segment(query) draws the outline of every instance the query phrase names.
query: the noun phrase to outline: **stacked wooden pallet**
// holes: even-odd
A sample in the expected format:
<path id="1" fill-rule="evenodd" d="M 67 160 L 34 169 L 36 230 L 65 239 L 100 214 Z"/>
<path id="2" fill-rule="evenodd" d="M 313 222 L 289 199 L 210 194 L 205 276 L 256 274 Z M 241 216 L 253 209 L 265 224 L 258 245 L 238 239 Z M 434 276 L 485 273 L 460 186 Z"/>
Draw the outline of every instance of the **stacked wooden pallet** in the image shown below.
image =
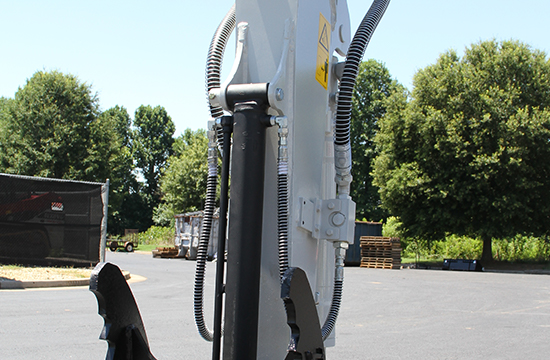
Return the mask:
<path id="1" fill-rule="evenodd" d="M 159 247 L 153 250 L 152 249 L 152 253 L 153 257 L 170 258 L 174 258 L 178 257 L 178 249 L 175 247 Z"/>
<path id="2" fill-rule="evenodd" d="M 374 236 L 364 236 L 360 238 L 361 243 L 361 267 L 385 269 L 401 269 L 401 251 L 400 240 L 397 238 L 382 237 Z"/>

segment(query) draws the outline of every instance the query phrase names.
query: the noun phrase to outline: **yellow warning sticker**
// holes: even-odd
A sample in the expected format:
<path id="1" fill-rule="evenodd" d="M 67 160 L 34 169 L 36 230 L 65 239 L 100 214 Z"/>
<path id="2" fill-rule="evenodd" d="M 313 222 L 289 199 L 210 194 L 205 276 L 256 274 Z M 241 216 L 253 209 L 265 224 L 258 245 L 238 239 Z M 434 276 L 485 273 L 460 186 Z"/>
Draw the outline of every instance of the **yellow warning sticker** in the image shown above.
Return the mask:
<path id="1" fill-rule="evenodd" d="M 326 18 L 320 13 L 319 24 L 319 33 L 317 47 L 316 79 L 326 90 L 328 85 L 329 61 L 330 37 L 330 25 Z"/>

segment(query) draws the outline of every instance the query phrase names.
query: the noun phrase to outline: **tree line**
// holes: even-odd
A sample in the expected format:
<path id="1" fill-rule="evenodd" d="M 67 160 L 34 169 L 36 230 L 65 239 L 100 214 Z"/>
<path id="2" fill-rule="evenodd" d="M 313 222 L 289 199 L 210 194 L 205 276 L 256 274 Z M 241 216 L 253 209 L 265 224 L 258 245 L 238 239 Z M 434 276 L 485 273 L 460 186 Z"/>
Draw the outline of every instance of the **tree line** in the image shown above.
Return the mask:
<path id="1" fill-rule="evenodd" d="M 362 63 L 353 97 L 351 136 L 353 167 L 352 195 L 357 204 L 357 218 L 378 221 L 392 216 L 398 219 L 401 233 L 410 238 L 441 239 L 448 235 L 467 236 L 483 239 L 483 259 L 491 259 L 491 239 L 517 236 L 546 236 L 550 230 L 550 64 L 545 53 L 520 42 L 491 40 L 472 44 L 461 58 L 453 49 L 441 54 L 437 61 L 416 73 L 411 92 L 394 79 L 385 65 L 372 59 Z M 39 71 L 10 99 L 0 98 L 0 172 L 94 181 L 111 180 L 109 232 L 120 233 L 126 228 L 146 229 L 152 224 L 168 224 L 176 213 L 202 209 L 207 172 L 207 139 L 205 130 L 187 130 L 177 138 L 173 138 L 175 126 L 163 107 L 142 106 L 136 110 L 133 121 L 125 108 L 116 106 L 103 112 L 99 111 L 99 101 L 90 86 L 71 75 Z"/>

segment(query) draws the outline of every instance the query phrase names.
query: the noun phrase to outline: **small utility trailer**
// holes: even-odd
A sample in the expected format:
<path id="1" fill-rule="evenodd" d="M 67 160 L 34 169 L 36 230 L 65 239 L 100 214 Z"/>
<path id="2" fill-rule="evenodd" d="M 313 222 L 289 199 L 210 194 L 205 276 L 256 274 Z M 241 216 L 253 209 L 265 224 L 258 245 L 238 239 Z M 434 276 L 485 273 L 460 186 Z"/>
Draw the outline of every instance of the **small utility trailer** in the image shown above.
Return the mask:
<path id="1" fill-rule="evenodd" d="M 118 249 L 123 249 L 127 252 L 133 252 L 138 246 L 138 244 L 131 241 L 121 240 L 108 240 L 109 249 L 114 252 Z"/>

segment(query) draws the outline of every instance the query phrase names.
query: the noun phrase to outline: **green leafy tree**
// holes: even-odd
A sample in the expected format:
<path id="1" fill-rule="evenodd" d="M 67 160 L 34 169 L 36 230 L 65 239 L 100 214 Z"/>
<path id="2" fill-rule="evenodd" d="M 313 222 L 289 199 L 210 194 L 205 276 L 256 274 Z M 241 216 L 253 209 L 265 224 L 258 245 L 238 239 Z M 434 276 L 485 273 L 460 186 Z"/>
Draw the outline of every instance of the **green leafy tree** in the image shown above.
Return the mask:
<path id="1" fill-rule="evenodd" d="M 134 157 L 137 167 L 141 172 L 145 181 L 145 192 L 149 198 L 151 213 L 153 208 L 157 206 L 160 200 L 159 187 L 159 181 L 161 170 L 165 165 L 169 157 L 173 152 L 172 148 L 174 141 L 173 135 L 175 131 L 175 126 L 164 107 L 158 106 L 154 107 L 142 105 L 136 110 L 134 120 L 135 131 L 134 134 Z"/>
<path id="2" fill-rule="evenodd" d="M 414 88 L 410 102 L 405 91 L 391 96 L 387 114 L 380 123 L 380 130 L 376 138 L 380 153 L 375 161 L 374 184 L 380 187 L 382 201 L 392 214 L 400 217 L 409 235 L 442 239 L 448 233 L 483 239 L 483 260 L 492 260 L 491 242 L 493 238 L 511 237 L 520 233 L 539 235 L 550 231 L 550 110 L 550 64 L 545 54 L 519 42 L 511 41 L 500 42 L 487 41 L 470 46 L 461 59 L 453 50 L 442 54 L 436 63 L 418 72 L 414 79 Z"/>
<path id="3" fill-rule="evenodd" d="M 126 148 L 131 149 L 132 136 L 132 132 L 131 128 L 132 124 L 132 120 L 126 108 L 122 106 L 117 105 L 101 113 L 100 117 L 104 118 L 108 118 L 109 123 L 111 123 L 119 137 L 121 138 L 122 145 Z"/>
<path id="4" fill-rule="evenodd" d="M 88 83 L 83 83 L 75 76 L 55 71 L 48 72 L 39 71 L 32 76 L 25 85 L 17 91 L 13 100 L 3 101 L 2 120 L 3 131 L 0 137 L 0 146 L 2 150 L 1 171 L 10 173 L 59 178 L 104 182 L 110 175 L 120 157 L 120 146 L 117 135 L 109 124 L 99 120 L 98 99 Z"/>
<path id="5" fill-rule="evenodd" d="M 12 121 L 7 119 L 12 115 L 11 106 L 13 106 L 13 99 L 5 98 L 0 96 L 0 168 L 3 172 L 9 165 L 9 149 L 8 145 L 9 137 L 8 124 Z"/>
<path id="6" fill-rule="evenodd" d="M 206 192 L 206 182 L 208 174 L 208 166 L 207 162 L 208 148 L 208 139 L 205 130 L 201 129 L 194 131 L 186 129 L 184 133 L 176 139 L 174 146 L 175 154 L 168 159 L 168 166 L 162 175 L 160 185 L 161 193 L 163 194 L 162 201 L 155 211 L 154 222 L 160 225 L 166 225 L 173 222 L 173 218 L 175 214 L 199 210 L 203 209 Z"/>
<path id="7" fill-rule="evenodd" d="M 127 228 L 145 230 L 150 226 L 151 219 L 147 218 L 148 206 L 142 195 L 141 189 L 142 185 L 137 180 L 134 172 L 135 166 L 133 161 L 132 120 L 126 108 L 117 105 L 103 112 L 99 117 L 102 122 L 110 125 L 118 136 L 120 147 L 120 155 L 117 166 L 111 174 L 110 183 L 108 229 L 109 233 L 122 235 Z"/>
<path id="8" fill-rule="evenodd" d="M 393 80 L 387 68 L 381 63 L 371 59 L 361 63 L 352 99 L 351 128 L 352 166 L 353 181 L 351 185 L 351 194 L 356 204 L 356 217 L 377 221 L 387 217 L 387 211 L 380 206 L 380 198 L 377 187 L 372 184 L 372 163 L 376 153 L 374 138 L 378 129 L 378 121 L 386 114 L 386 99 L 394 92 L 403 87 Z"/>
<path id="9" fill-rule="evenodd" d="M 7 120 L 6 121 L 6 117 L 10 114 L 8 109 L 13 99 L 6 98 L 4 97 L 0 97 L 0 127 L 4 125 Z"/>

